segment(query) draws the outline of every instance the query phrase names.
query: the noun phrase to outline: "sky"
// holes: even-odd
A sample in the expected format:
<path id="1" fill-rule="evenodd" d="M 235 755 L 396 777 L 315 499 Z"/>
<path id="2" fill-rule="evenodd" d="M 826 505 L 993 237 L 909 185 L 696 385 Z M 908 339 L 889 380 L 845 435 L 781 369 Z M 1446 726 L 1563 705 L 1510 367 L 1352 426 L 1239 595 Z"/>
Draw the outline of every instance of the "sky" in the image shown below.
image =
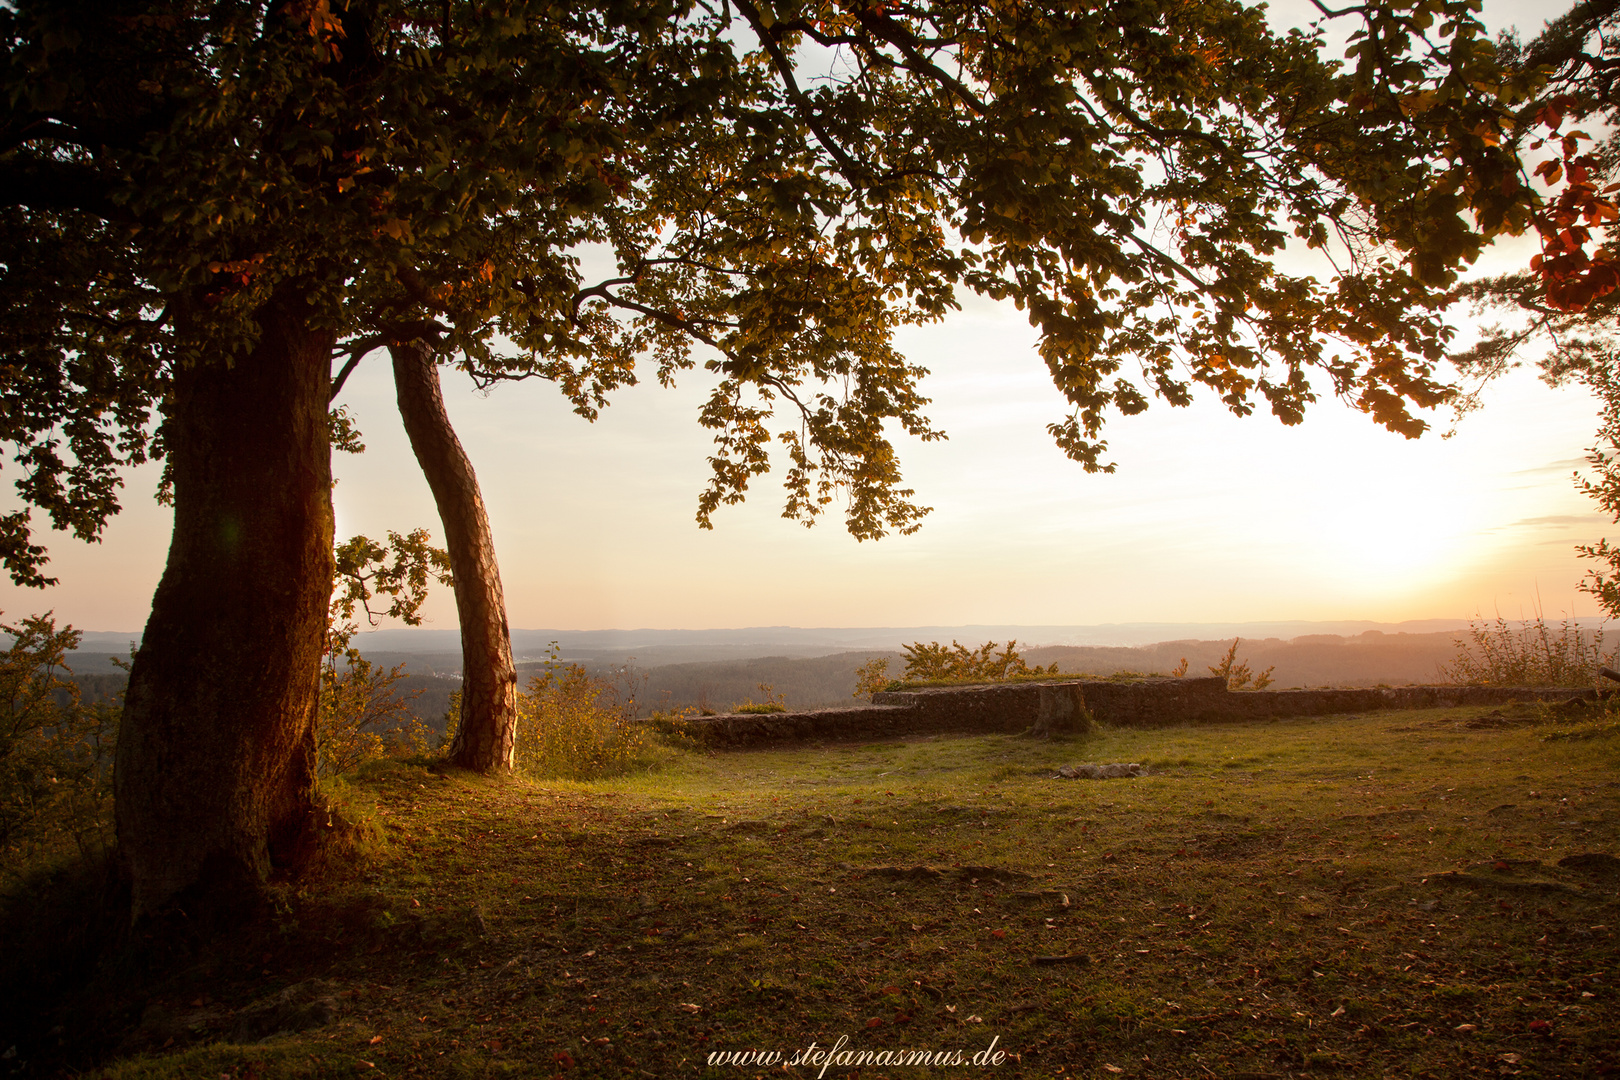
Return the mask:
<path id="1" fill-rule="evenodd" d="M 1367 619 L 1377 621 L 1596 612 L 1576 587 L 1585 570 L 1572 548 L 1601 536 L 1608 523 L 1570 481 L 1596 428 L 1596 404 L 1580 390 L 1547 388 L 1529 370 L 1512 373 L 1486 390 L 1483 408 L 1455 423 L 1448 411 L 1431 415 L 1434 431 L 1415 442 L 1389 433 L 1346 405 L 1324 398 L 1292 429 L 1263 413 L 1238 420 L 1206 393 L 1188 410 L 1157 403 L 1138 418 L 1113 417 L 1106 432 L 1117 473 L 1090 476 L 1055 449 L 1044 428 L 1066 412 L 1035 351 L 1035 334 L 1017 310 L 966 296 L 963 309 L 939 325 L 905 330 L 898 341 L 909 359 L 928 367 L 929 414 L 950 439 L 928 445 L 896 436 L 907 482 L 933 510 L 917 535 L 857 543 L 833 513 L 812 531 L 782 519 L 779 483 L 763 477 L 744 506 L 722 508 L 710 533 L 693 521 L 711 443 L 696 419 L 707 386 L 692 372 L 672 391 L 648 383 L 621 391 L 593 425 L 577 417 L 548 383 L 506 384 L 483 396 L 461 374 L 445 372 L 447 407 L 483 483 L 512 626 L 579 630 L 633 627 L 882 626 Z M 44 592 L 0 586 L 0 606 L 8 620 L 48 609 L 82 630 L 139 631 L 166 555 L 170 513 L 154 504 L 155 468 L 130 473 L 122 511 L 97 545 L 48 534 L 57 586 Z M 368 451 L 334 460 L 338 537 L 426 527 L 442 538 L 431 498 L 398 422 L 386 353 L 362 362 L 339 399 L 355 415 Z M 1533 31 L 1546 8 L 1487 3 L 1486 21 Z M 1488 253 L 1480 272 L 1525 265 L 1532 251 L 1523 242 Z M 454 628 L 454 600 L 441 588 L 426 605 L 427 626 Z"/>

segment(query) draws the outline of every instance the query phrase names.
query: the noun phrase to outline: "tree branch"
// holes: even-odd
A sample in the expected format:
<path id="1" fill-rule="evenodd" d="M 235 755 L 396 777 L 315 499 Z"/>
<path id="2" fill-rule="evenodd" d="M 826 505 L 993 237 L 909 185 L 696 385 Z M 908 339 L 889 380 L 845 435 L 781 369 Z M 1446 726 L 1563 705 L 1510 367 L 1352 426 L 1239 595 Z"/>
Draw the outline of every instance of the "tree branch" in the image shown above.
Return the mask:
<path id="1" fill-rule="evenodd" d="M 816 113 L 815 107 L 804 95 L 798 85 L 791 60 L 783 51 L 771 30 L 765 26 L 759 10 L 752 0 L 737 0 L 738 7 L 748 21 L 782 79 L 786 93 L 802 120 L 811 130 L 817 140 L 835 162 L 847 182 L 858 192 L 866 187 L 866 170 L 850 156 L 826 130 Z"/>
<path id="2" fill-rule="evenodd" d="M 334 353 L 334 357 L 346 355 L 348 359 L 333 380 L 328 403 L 336 400 L 349 377 L 363 357 L 372 351 L 390 343 L 391 335 L 375 334 L 352 343 Z"/>

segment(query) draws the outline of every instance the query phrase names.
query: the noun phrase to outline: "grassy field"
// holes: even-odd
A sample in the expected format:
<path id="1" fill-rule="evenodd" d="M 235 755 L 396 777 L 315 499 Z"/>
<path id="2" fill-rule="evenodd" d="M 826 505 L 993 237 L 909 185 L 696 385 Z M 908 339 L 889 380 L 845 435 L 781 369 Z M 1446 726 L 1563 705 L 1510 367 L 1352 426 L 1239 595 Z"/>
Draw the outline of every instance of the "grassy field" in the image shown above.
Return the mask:
<path id="1" fill-rule="evenodd" d="M 398 764 L 375 767 L 347 795 L 375 835 L 370 863 L 284 897 L 263 925 L 151 970 L 138 989 L 103 976 L 97 1031 L 81 1030 L 88 1012 L 60 1015 L 56 1035 L 22 1054 L 112 1078 L 338 1076 L 1014 1076 L 1599 1076 L 1620 1073 L 1620 859 L 1620 737 L 1600 728 L 1546 722 L 1541 711 L 1466 709 L 1151 731 L 1114 730 L 1071 742 L 959 736 L 674 759 L 650 776 L 588 784 L 503 783 Z M 1149 767 L 1139 779 L 1053 780 L 1061 764 L 1124 761 Z M 933 1066 L 884 1064 L 883 1052 L 946 1055 Z M 710 1055 L 781 1051 L 782 1057 L 721 1064 Z M 833 1056 L 783 1066 L 812 1045 Z"/>

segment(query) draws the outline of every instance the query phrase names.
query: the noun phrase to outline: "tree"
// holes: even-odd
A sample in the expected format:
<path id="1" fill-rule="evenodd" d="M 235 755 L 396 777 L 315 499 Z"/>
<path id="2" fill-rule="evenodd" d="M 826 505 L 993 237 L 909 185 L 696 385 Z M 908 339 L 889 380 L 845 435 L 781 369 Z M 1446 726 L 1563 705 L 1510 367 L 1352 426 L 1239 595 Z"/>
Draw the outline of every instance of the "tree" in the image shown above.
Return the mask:
<path id="1" fill-rule="evenodd" d="M 1272 34 L 1258 8 L 1143 0 L 1086 9 L 978 4 L 553 4 L 378 1 L 89 5 L 28 0 L 1 13 L 8 97 L 0 127 L 6 351 L 4 437 L 19 449 L 25 501 L 88 537 L 116 510 L 117 465 L 161 452 L 172 472 L 176 535 L 131 680 L 119 745 L 118 820 L 138 912 L 256 884 L 274 865 L 296 868 L 309 832 L 314 763 L 313 716 L 331 564 L 329 364 L 390 348 L 406 414 L 432 416 L 432 363 L 451 360 L 482 382 L 547 377 L 588 417 L 649 358 L 664 382 L 701 363 L 713 387 L 700 421 L 717 433 L 699 524 L 769 470 L 773 442 L 785 452 L 786 515 L 809 524 L 841 500 L 847 528 L 862 539 L 915 529 L 926 511 L 903 484 L 890 429 L 933 439 L 914 366 L 891 347 L 895 327 L 944 317 L 961 289 L 1018 303 L 1041 333 L 1041 355 L 1072 408 L 1050 431 L 1088 469 L 1112 469 L 1100 431 L 1109 412 L 1138 413 L 1154 395 L 1183 406 L 1201 384 L 1240 414 L 1262 401 L 1291 424 L 1324 385 L 1408 436 L 1425 427 L 1412 410 L 1445 400 L 1446 289 L 1490 233 L 1520 223 L 1517 163 L 1494 136 L 1503 111 L 1491 46 L 1462 0 L 1358 9 L 1367 24 L 1352 73 L 1323 58 L 1320 33 Z M 477 606 L 498 666 L 498 586 L 486 571 L 465 572 L 457 551 L 488 552 L 470 483 L 452 478 L 447 519 L 474 523 L 450 553 L 459 588 L 484 590 Z M 0 557 L 21 580 L 43 579 L 25 513 L 7 519 Z M 1446 94 L 1412 105 L 1437 16 Z M 1279 269 L 1290 242 L 1332 259 L 1325 280 Z M 464 744 L 487 767 L 501 764 L 504 735 L 490 727 Z M 586 250 L 610 256 L 617 270 L 587 278 Z M 506 696 L 497 670 L 486 702 L 497 726 Z M 1502 179 L 1461 192 L 1461 175 Z"/>
<path id="2" fill-rule="evenodd" d="M 1490 45 L 1464 3 L 1366 9 L 1356 74 L 1344 78 L 1319 61 L 1315 38 L 1272 38 L 1256 14 L 1231 5 L 1190 15 L 1169 4 L 1121 13 L 993 12 L 947 5 L 898 9 L 740 4 L 739 19 L 754 36 L 756 71 L 739 64 L 693 125 L 665 124 L 638 151 L 663 167 L 630 181 L 605 233 L 620 273 L 592 286 L 575 274 L 548 281 L 557 309 L 628 317 L 667 382 L 701 344 L 718 379 L 702 422 L 718 431 L 713 480 L 699 502 L 699 524 L 767 469 L 773 434 L 789 455 L 787 515 L 808 524 L 843 493 L 850 532 L 861 538 L 914 529 L 927 509 L 912 503 L 882 429 L 883 407 L 912 434 L 931 439 L 913 368 L 887 348 L 892 326 L 943 316 L 959 287 L 1019 301 L 1042 332 L 1042 353 L 1074 410 L 1050 432 L 1087 469 L 1111 470 L 1099 434 L 1108 411 L 1139 412 L 1153 395 L 1185 406 L 1195 382 L 1212 387 L 1240 414 L 1261 397 L 1290 424 L 1316 394 L 1305 372 L 1314 365 L 1381 422 L 1412 437 L 1426 426 L 1406 406 L 1437 404 L 1451 392 L 1433 373 L 1450 332 L 1438 316 L 1452 266 L 1473 256 L 1485 233 L 1523 221 L 1512 183 L 1479 184 L 1467 200 L 1456 198 L 1457 160 L 1490 177 L 1513 180 L 1492 135 L 1506 120 L 1504 101 L 1477 88 L 1498 76 Z M 581 366 L 559 373 L 543 332 L 514 357 L 467 350 L 460 364 L 482 382 L 537 376 L 559 379 L 587 417 L 601 404 L 601 390 L 630 381 L 635 348 L 581 354 Z M 492 616 L 463 617 L 464 669 L 492 688 L 461 727 L 489 748 L 510 744 L 509 649 Z M 452 356 L 455 334 L 483 341 L 492 323 L 476 294 L 411 290 L 436 338 L 409 346 Z M 1286 241 L 1279 215 L 1307 245 L 1335 249 L 1347 266 L 1330 285 L 1278 273 L 1271 261 Z M 429 473 L 462 478 L 433 485 L 442 514 L 475 523 L 483 513 L 459 449 Z M 492 560 L 457 565 L 458 606 L 464 613 L 502 610 Z M 1416 65 L 1408 59 L 1437 13 L 1449 19 L 1447 52 Z M 772 433 L 766 422 L 782 400 L 801 427 Z M 849 50 L 847 66 L 827 77 L 819 48 Z M 804 391 L 855 376 L 854 390 L 806 399 Z M 1319 332 L 1338 334 L 1353 357 L 1325 356 Z M 482 769 L 505 761 L 488 753 L 460 759 Z M 899 108 L 906 124 L 885 128 L 882 110 Z M 1120 373 L 1128 358 L 1141 362 L 1139 378 Z M 1405 249 L 1411 265 L 1399 268 L 1387 254 Z M 432 444 L 454 443 L 444 422 Z"/>
<path id="3" fill-rule="evenodd" d="M 130 679 L 118 749 L 118 829 L 138 916 L 187 898 L 231 900 L 277 866 L 297 867 L 312 828 L 315 711 L 332 569 L 328 406 L 334 348 L 356 326 L 406 339 L 392 302 L 416 276 L 413 253 L 454 282 L 478 280 L 484 260 L 467 264 L 456 240 L 463 215 L 499 216 L 509 230 L 545 232 L 563 248 L 593 239 L 590 229 L 571 225 L 612 194 L 601 173 L 619 128 L 593 114 L 612 86 L 628 78 L 649 95 L 678 74 L 692 50 L 665 32 L 669 9 L 516 10 L 509 19 L 467 19 L 472 39 L 463 49 L 437 5 L 331 8 L 321 1 L 270 6 L 24 3 L 2 12 L 8 93 L 0 155 L 6 238 L 6 439 L 19 448 L 23 499 L 87 537 L 116 509 L 117 466 L 159 451 L 166 457 L 177 521 L 170 557 Z M 25 511 L 8 519 L 0 556 L 19 581 L 44 581 Z"/>

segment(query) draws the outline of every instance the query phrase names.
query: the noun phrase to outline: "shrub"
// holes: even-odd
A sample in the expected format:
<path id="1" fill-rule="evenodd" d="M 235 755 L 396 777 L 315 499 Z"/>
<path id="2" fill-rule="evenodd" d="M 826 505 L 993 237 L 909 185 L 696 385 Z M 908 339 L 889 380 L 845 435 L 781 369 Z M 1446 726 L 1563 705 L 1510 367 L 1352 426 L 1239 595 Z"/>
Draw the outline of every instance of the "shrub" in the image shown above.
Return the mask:
<path id="1" fill-rule="evenodd" d="M 1218 666 L 1208 666 L 1209 673 L 1226 679 L 1228 691 L 1248 689 L 1257 691 L 1265 689 L 1273 681 L 1270 676 L 1275 667 L 1269 667 L 1258 675 L 1252 673 L 1247 661 L 1237 661 L 1236 656 L 1241 639 L 1236 637 Z M 1174 674 L 1179 676 L 1185 674 L 1186 660 L 1183 658 L 1181 666 Z"/>
<path id="2" fill-rule="evenodd" d="M 319 773 L 326 778 L 354 770 L 365 762 L 387 756 L 403 757 L 427 751 L 429 730 L 410 708 L 410 698 L 402 697 L 393 686 L 406 675 L 404 663 L 385 671 L 364 658 L 351 642 L 359 627 L 352 619 L 359 608 L 374 627 L 383 614 L 417 626 L 429 583 L 451 584 L 447 553 L 430 545 L 427 530 L 418 529 L 408 534 L 390 533 L 387 545 L 357 535 L 334 549 L 336 574 L 330 607 L 317 727 L 317 760 Z M 373 610 L 371 601 L 387 598 L 390 605 L 382 611 Z"/>
<path id="3" fill-rule="evenodd" d="M 954 640 L 949 648 L 935 641 L 926 645 L 916 642 L 903 647 L 906 654 L 905 671 L 899 680 L 889 679 L 887 658 L 876 658 L 857 669 L 857 683 L 853 697 L 862 697 L 877 692 L 927 684 L 974 683 L 1004 681 L 1021 677 L 1041 677 L 1058 674 L 1057 665 L 1029 667 L 1016 649 L 1016 640 L 1010 640 L 1001 652 L 997 654 L 998 643 L 989 642 L 972 651 Z"/>
<path id="4" fill-rule="evenodd" d="M 406 675 L 404 663 L 386 670 L 371 663 L 349 644 L 350 636 L 340 628 L 331 631 L 323 667 L 319 718 L 317 729 L 317 761 L 321 776 L 332 776 L 354 770 L 367 761 L 383 757 L 403 757 L 428 751 L 430 730 L 411 710 L 410 703 L 420 690 L 405 698 L 393 686 Z"/>
<path id="5" fill-rule="evenodd" d="M 645 726 L 636 720 L 636 698 L 626 669 L 616 681 L 591 675 L 582 665 L 561 663 L 557 643 L 552 643 L 542 672 L 532 677 L 517 699 L 518 714 L 515 756 L 517 770 L 537 777 L 584 780 L 620 775 L 649 765 L 653 749 Z"/>
<path id="6" fill-rule="evenodd" d="M 13 642 L 0 656 L 0 857 L 0 869 L 6 878 L 17 879 L 33 870 L 74 857 L 88 860 L 106 853 L 112 845 L 112 763 L 119 709 L 116 703 L 102 702 L 85 705 L 64 656 L 79 644 L 80 634 L 70 626 L 58 631 L 50 614 L 24 619 L 20 625 L 0 625 Z"/>
<path id="7" fill-rule="evenodd" d="M 1442 676 L 1447 682 L 1479 685 L 1587 687 L 1599 683 L 1598 669 L 1614 663 L 1615 652 L 1603 653 L 1603 628 L 1583 632 L 1571 617 L 1554 627 L 1538 612 L 1533 620 L 1522 620 L 1516 628 L 1499 615 L 1493 623 L 1478 619 L 1471 620 L 1467 637 L 1454 639 L 1457 652 L 1452 664 L 1442 668 Z"/>
<path id="8" fill-rule="evenodd" d="M 786 712 L 785 694 L 773 694 L 772 684 L 762 682 L 757 685 L 764 698 L 763 702 L 756 703 L 750 698 L 732 707 L 731 712 L 739 714 L 765 714 Z"/>

